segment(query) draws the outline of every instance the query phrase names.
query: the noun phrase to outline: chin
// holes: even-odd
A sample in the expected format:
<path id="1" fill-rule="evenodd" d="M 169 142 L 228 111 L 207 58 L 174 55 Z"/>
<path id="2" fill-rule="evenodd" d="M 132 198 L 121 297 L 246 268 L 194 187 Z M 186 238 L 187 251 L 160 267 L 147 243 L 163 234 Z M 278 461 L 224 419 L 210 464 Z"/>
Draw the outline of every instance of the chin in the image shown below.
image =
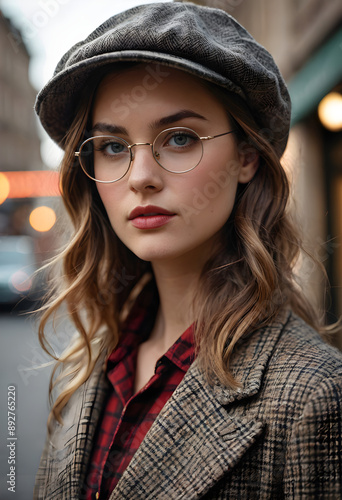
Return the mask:
<path id="1" fill-rule="evenodd" d="M 133 251 L 134 254 L 140 259 L 144 261 L 150 262 L 154 262 L 172 259 L 174 256 L 168 252 L 158 252 L 154 251 L 152 252 L 144 251 L 146 252 L 140 251 L 135 252 Z"/>
<path id="2" fill-rule="evenodd" d="M 139 259 L 150 262 L 167 260 L 171 260 L 175 258 L 179 257 L 185 252 L 180 249 L 177 249 L 171 246 L 171 244 L 162 244 L 155 242 L 154 244 L 144 245 L 143 244 L 137 245 L 132 245 L 128 247 Z"/>

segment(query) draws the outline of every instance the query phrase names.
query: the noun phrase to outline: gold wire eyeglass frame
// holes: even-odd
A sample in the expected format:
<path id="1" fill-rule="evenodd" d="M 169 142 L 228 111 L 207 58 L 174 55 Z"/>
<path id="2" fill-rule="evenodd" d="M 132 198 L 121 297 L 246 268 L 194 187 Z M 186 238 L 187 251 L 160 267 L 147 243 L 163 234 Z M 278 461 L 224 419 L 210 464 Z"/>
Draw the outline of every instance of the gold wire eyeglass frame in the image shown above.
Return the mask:
<path id="1" fill-rule="evenodd" d="M 152 153 L 153 157 L 160 167 L 171 173 L 180 174 L 189 172 L 197 167 L 203 158 L 203 141 L 206 141 L 221 137 L 235 132 L 235 129 L 224 133 L 211 136 L 211 135 L 202 137 L 192 129 L 187 127 L 173 127 L 171 128 L 165 129 L 158 134 L 152 143 L 137 143 L 129 144 L 126 140 L 114 135 L 101 135 L 88 138 L 82 143 L 78 151 L 74 151 L 74 156 L 78 158 L 81 167 L 84 173 L 91 179 L 96 182 L 106 184 L 117 182 L 125 176 L 129 170 L 134 159 L 132 151 L 132 148 L 136 146 L 151 146 Z M 118 139 L 126 145 L 130 153 L 130 160 L 127 169 L 123 175 L 116 179 L 108 181 L 99 180 L 91 176 L 85 169 L 82 164 L 81 157 L 81 153 L 82 149 L 86 144 L 94 139 L 100 138 L 104 138 L 106 137 L 110 137 L 114 139 Z M 158 161 L 159 153 L 154 150 L 154 146 L 159 137 L 166 132 L 174 132 L 178 130 L 191 132 L 191 133 L 196 135 L 201 142 L 202 150 L 199 161 L 191 168 L 181 171 L 174 171 L 166 168 Z"/>

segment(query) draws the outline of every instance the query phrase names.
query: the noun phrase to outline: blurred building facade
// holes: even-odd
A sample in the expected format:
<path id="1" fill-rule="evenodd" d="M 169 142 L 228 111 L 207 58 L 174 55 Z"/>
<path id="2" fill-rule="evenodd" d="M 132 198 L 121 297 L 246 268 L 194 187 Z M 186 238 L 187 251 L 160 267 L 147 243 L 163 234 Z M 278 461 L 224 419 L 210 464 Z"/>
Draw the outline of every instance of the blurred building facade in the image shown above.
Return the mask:
<path id="1" fill-rule="evenodd" d="M 19 32 L 0 11 L 0 45 L 1 49 L 0 66 L 0 145 L 1 152 L 0 165 L 0 171 L 15 170 L 36 170 L 42 168 L 40 153 L 40 142 L 38 136 L 34 113 L 32 112 L 35 100 L 36 92 L 29 81 L 28 72 L 30 57 Z"/>
<path id="2" fill-rule="evenodd" d="M 40 140 L 38 135 L 36 119 L 33 110 L 36 92 L 30 82 L 28 73 L 30 57 L 20 33 L 11 22 L 0 10 L 0 145 L 0 172 L 36 170 L 42 170 L 42 162 L 40 154 Z M 34 199 L 6 199 L 0 206 L 0 234 L 23 234 L 27 225 L 28 215 L 33 206 Z"/>
<path id="3" fill-rule="evenodd" d="M 325 294 L 325 283 L 322 276 L 309 261 L 302 263 L 301 274 L 303 282 L 312 298 L 327 314 L 329 322 L 334 320 L 342 315 L 342 128 L 333 131 L 323 126 L 318 117 L 317 108 L 323 97 L 333 91 L 342 95 L 342 4 L 340 0 L 225 0 L 193 0 L 193 3 L 224 9 L 235 18 L 263 45 L 271 52 L 289 86 L 293 107 L 292 127 L 288 146 L 283 159 L 284 166 L 289 173 L 292 184 L 294 203 L 299 216 L 305 243 L 314 256 L 325 266 L 332 289 L 328 298 Z M 336 341 L 342 349 L 342 337 Z"/>

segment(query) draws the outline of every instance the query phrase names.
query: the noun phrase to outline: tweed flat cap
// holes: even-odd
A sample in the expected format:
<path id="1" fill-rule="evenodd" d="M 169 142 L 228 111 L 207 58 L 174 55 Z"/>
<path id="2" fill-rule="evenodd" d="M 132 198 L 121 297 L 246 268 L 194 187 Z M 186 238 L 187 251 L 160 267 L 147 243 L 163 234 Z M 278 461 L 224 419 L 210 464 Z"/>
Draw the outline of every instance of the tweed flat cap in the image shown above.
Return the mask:
<path id="1" fill-rule="evenodd" d="M 112 17 L 100 26 L 85 39 L 72 47 L 62 58 L 57 66 L 53 77 L 38 94 L 35 108 L 43 126 L 47 132 L 60 146 L 64 148 L 64 137 L 72 122 L 80 96 L 91 75 L 103 66 L 110 65 L 114 68 L 117 63 L 122 61 L 156 63 L 180 69 L 216 84 L 231 92 L 238 94 L 246 101 L 260 128 L 267 135 L 280 155 L 286 146 L 290 123 L 290 98 L 284 81 L 271 55 L 231 16 L 223 10 L 200 6 L 190 3 L 166 2 L 140 5 Z"/>

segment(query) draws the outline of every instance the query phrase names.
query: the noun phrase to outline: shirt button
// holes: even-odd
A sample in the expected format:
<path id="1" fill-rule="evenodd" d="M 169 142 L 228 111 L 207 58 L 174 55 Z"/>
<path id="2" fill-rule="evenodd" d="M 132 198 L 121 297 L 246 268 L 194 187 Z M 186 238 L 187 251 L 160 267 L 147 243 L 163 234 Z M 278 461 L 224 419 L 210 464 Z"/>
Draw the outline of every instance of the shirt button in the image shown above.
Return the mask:
<path id="1" fill-rule="evenodd" d="M 98 500 L 100 496 L 99 492 L 97 491 L 95 496 L 96 500 Z"/>

